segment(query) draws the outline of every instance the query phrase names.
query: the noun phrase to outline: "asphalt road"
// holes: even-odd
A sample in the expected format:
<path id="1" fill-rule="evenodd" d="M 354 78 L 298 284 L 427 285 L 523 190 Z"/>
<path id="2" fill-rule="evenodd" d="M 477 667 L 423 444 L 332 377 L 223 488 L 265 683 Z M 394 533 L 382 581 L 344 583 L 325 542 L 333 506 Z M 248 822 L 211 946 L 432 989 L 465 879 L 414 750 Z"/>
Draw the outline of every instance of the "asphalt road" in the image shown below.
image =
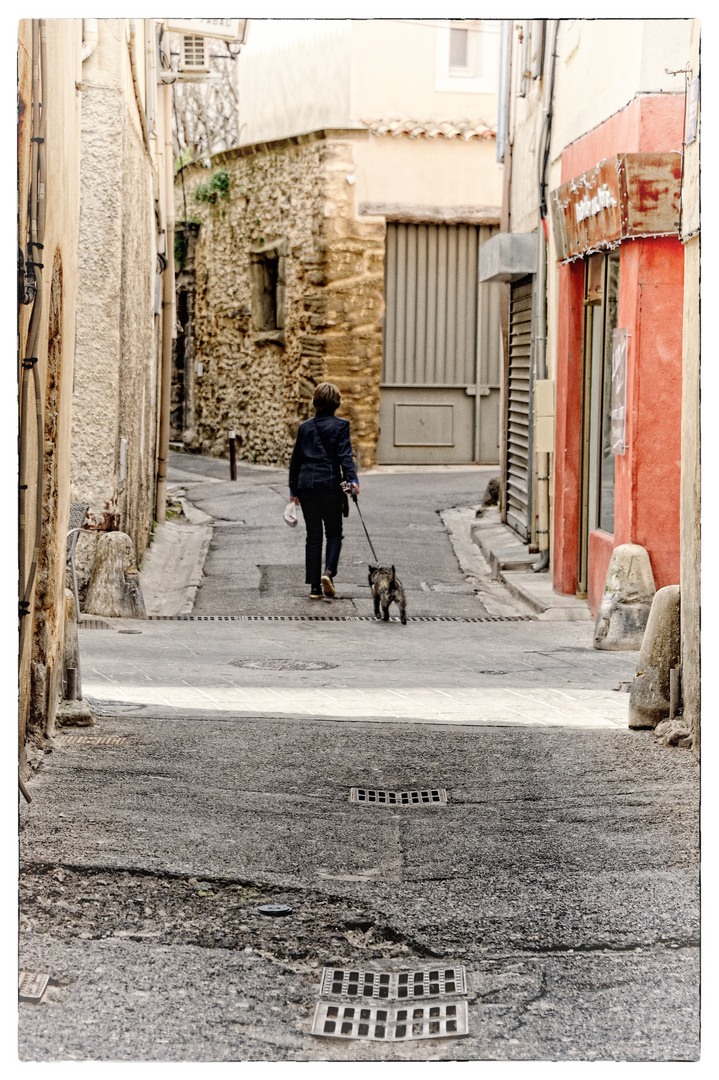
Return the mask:
<path id="1" fill-rule="evenodd" d="M 591 648 L 592 623 L 488 622 L 452 623 L 272 622 L 272 613 L 303 614 L 302 539 L 277 525 L 286 497 L 283 477 L 248 470 L 233 487 L 219 475 L 185 480 L 190 500 L 228 525 L 217 525 L 196 610 L 261 615 L 267 621 L 158 622 L 81 631 L 84 684 L 91 685 L 99 712 L 95 728 L 62 732 L 31 782 L 32 804 L 21 804 L 21 967 L 52 979 L 41 1004 L 20 1004 L 20 1058 L 25 1061 L 629 1061 L 694 1061 L 698 1056 L 698 766 L 689 752 L 661 747 L 650 733 L 632 731 L 605 711 L 636 664 L 636 654 L 598 653 Z M 414 604 L 458 602 L 482 617 L 477 595 L 423 590 L 424 584 L 466 585 L 437 511 L 481 501 L 481 475 L 477 473 L 367 475 L 361 488 L 366 519 L 401 568 Z M 361 973 L 408 972 L 467 971 L 461 992 L 411 1002 L 411 1010 L 467 1006 L 468 1034 L 459 1037 L 352 1040 L 311 1034 L 316 1003 L 358 1010 L 369 1002 L 319 990 L 324 967 Z M 447 804 L 365 805 L 350 801 L 351 788 L 396 791 L 447 790 Z M 360 593 L 363 534 L 350 534 L 341 566 L 350 604 L 361 614 L 371 602 Z M 429 699 L 464 695 L 467 707 L 442 723 L 433 721 Z M 378 702 L 395 694 L 413 702 L 394 717 L 382 715 Z M 220 703 L 198 707 L 178 696 L 204 690 Z M 353 693 L 375 705 L 372 717 L 350 709 Z M 319 655 L 338 663 L 332 671 L 301 668 Z M 290 907 L 293 913 L 271 918 L 258 910 L 267 903 Z M 178 694 L 164 709 L 156 705 L 159 685 Z M 332 703 L 324 712 L 299 705 L 323 695 Z M 298 706 L 260 708 L 264 693 Z M 488 707 L 509 701 L 502 719 Z"/>
<path id="2" fill-rule="evenodd" d="M 196 614 L 302 614 L 317 611 L 317 604 L 309 600 L 309 587 L 304 581 L 304 525 L 302 517 L 294 530 L 284 525 L 281 517 L 289 497 L 287 471 L 238 466 L 238 480 L 228 480 L 228 463 L 174 453 L 171 461 L 174 479 L 181 478 L 188 500 L 214 519 L 214 532 L 205 567 L 205 576 L 193 609 Z M 453 507 L 481 504 L 488 479 L 497 472 L 493 467 L 465 470 L 441 469 L 419 473 L 365 473 L 361 475 L 360 512 L 379 560 L 385 565 L 394 565 L 407 594 L 409 615 L 479 615 L 487 613 L 460 571 L 439 512 Z M 337 581 L 338 598 L 332 603 L 336 614 L 372 613 L 367 566 L 373 559 L 357 508 L 353 504 L 343 526 L 344 540 Z M 214 482 L 208 484 L 204 478 L 209 474 Z"/>

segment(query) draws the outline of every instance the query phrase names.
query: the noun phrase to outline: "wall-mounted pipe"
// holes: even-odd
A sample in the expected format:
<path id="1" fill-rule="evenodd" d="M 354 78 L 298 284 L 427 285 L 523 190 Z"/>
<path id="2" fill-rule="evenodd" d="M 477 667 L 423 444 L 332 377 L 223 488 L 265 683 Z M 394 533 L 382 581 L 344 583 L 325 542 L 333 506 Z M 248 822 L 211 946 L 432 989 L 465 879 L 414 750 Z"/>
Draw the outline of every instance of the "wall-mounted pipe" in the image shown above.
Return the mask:
<path id="1" fill-rule="evenodd" d="M 130 35 L 128 43 L 129 56 L 134 93 L 142 132 L 145 149 L 150 159 L 152 159 L 145 117 L 145 108 L 140 95 L 137 75 L 135 55 L 137 41 L 135 19 L 129 19 Z M 146 84 L 146 97 L 150 92 L 150 87 Z"/>
<path id="2" fill-rule="evenodd" d="M 546 221 L 547 209 L 546 203 L 547 171 L 550 157 L 554 85 L 559 20 L 554 20 L 551 61 L 546 100 L 546 108 L 538 155 L 539 203 L 539 250 L 537 284 L 537 310 L 535 322 L 535 379 L 547 380 L 546 342 L 547 334 L 547 251 L 548 237 Z M 533 571 L 538 572 L 547 569 L 550 560 L 549 551 L 549 537 L 550 519 L 549 508 L 550 454 L 545 452 L 535 454 L 537 474 L 537 496 L 538 512 L 537 545 L 540 555 L 539 560 L 533 564 Z"/>
<path id="3" fill-rule="evenodd" d="M 157 458 L 156 507 L 156 522 L 161 526 L 166 520 L 167 474 L 169 447 L 173 339 L 176 335 L 174 240 L 175 214 L 174 207 L 174 163 L 170 98 L 171 88 L 167 83 L 162 89 L 164 109 L 164 148 L 162 163 L 165 198 L 165 214 L 166 262 L 163 275 L 161 378 L 160 407 Z"/>
<path id="4" fill-rule="evenodd" d="M 81 62 L 84 63 L 95 50 L 98 44 L 99 32 L 99 19 L 83 19 L 83 35 L 81 55 Z"/>

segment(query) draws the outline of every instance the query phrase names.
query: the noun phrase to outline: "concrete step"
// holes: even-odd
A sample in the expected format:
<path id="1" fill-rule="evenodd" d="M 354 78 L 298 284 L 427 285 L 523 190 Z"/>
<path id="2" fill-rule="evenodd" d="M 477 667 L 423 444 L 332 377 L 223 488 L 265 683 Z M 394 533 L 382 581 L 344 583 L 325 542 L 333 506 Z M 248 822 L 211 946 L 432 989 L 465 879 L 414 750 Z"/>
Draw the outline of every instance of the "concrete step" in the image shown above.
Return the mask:
<path id="1" fill-rule="evenodd" d="M 592 621 L 593 617 L 587 603 L 572 596 L 562 596 L 554 590 L 550 573 L 546 571 L 535 573 L 532 566 L 540 559 L 538 553 L 530 553 L 529 549 L 513 531 L 500 520 L 498 508 L 489 508 L 471 528 L 471 540 L 478 546 L 489 566 L 494 579 L 500 581 L 515 598 L 523 602 L 541 618 L 553 621 Z"/>

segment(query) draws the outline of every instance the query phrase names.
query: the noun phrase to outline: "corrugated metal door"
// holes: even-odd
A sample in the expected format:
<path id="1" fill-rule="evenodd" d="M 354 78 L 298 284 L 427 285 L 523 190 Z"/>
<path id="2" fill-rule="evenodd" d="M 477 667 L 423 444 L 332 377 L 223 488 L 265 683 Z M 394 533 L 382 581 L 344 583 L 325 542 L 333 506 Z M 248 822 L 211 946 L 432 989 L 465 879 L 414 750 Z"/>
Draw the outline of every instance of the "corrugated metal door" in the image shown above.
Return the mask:
<path id="1" fill-rule="evenodd" d="M 532 362 L 531 347 L 533 277 L 528 275 L 511 286 L 510 310 L 507 409 L 506 521 L 526 542 L 530 535 L 531 488 L 531 394 L 532 390 L 531 367 Z"/>
<path id="2" fill-rule="evenodd" d="M 463 463 L 477 461 L 498 462 L 498 432 L 500 380 L 500 341 L 499 298 L 494 285 L 478 285 L 478 247 L 497 230 L 486 226 L 388 223 L 385 265 L 385 317 L 379 439 L 376 458 L 383 463 Z"/>

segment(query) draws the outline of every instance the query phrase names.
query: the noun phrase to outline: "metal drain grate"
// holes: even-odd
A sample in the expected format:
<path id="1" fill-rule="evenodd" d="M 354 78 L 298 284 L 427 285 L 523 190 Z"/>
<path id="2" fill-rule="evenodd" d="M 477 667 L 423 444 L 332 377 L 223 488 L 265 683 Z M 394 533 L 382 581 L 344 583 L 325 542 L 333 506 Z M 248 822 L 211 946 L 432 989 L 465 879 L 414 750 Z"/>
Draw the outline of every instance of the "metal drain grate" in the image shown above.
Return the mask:
<path id="1" fill-rule="evenodd" d="M 468 1010 L 466 1001 L 451 1004 L 439 1003 L 435 1005 L 406 1008 L 357 1007 L 332 1005 L 326 1002 L 318 1002 L 312 1026 L 312 1034 L 325 1037 L 387 1041 L 391 1042 L 432 1038 L 455 1037 L 468 1034 Z"/>
<path id="2" fill-rule="evenodd" d="M 100 618 L 95 618 L 84 616 L 82 616 L 79 623 L 79 628 L 82 629 L 105 630 L 111 630 L 112 626 L 104 620 Z"/>
<path id="3" fill-rule="evenodd" d="M 386 972 L 329 968 L 324 969 L 320 989 L 320 995 L 351 997 L 390 999 L 414 999 L 466 994 L 466 974 L 463 965 L 454 965 L 449 967 L 441 967 L 407 970 L 399 972 Z"/>
<path id="4" fill-rule="evenodd" d="M 447 805 L 447 791 L 443 788 L 410 790 L 404 791 L 393 791 L 354 787 L 350 791 L 350 802 L 377 805 L 424 805 L 428 804 Z"/>
<path id="5" fill-rule="evenodd" d="M 19 995 L 19 999 L 35 1003 L 39 1003 L 49 983 L 49 975 L 23 971 L 19 971 L 18 987 Z"/>
<path id="6" fill-rule="evenodd" d="M 283 622 L 296 621 L 304 622 L 308 621 L 377 622 L 376 616 L 372 615 L 193 615 L 161 616 L 153 615 L 148 617 L 148 621 L 233 621 L 268 622 L 279 621 Z M 520 615 L 498 616 L 486 615 L 488 616 L 408 616 L 408 622 L 493 623 L 537 621 L 537 615 Z M 389 621 L 400 622 L 399 618 L 391 615 Z"/>
<path id="7" fill-rule="evenodd" d="M 271 670 L 305 670 L 309 671 L 329 669 L 340 667 L 336 663 L 317 661 L 308 661 L 292 659 L 269 658 L 265 659 L 244 659 L 229 661 L 230 665 L 240 668 Z"/>
<path id="8" fill-rule="evenodd" d="M 63 745 L 124 745 L 128 740 L 129 736 L 112 736 L 108 735 L 102 736 L 80 735 L 61 735 L 56 737 L 55 741 Z"/>

